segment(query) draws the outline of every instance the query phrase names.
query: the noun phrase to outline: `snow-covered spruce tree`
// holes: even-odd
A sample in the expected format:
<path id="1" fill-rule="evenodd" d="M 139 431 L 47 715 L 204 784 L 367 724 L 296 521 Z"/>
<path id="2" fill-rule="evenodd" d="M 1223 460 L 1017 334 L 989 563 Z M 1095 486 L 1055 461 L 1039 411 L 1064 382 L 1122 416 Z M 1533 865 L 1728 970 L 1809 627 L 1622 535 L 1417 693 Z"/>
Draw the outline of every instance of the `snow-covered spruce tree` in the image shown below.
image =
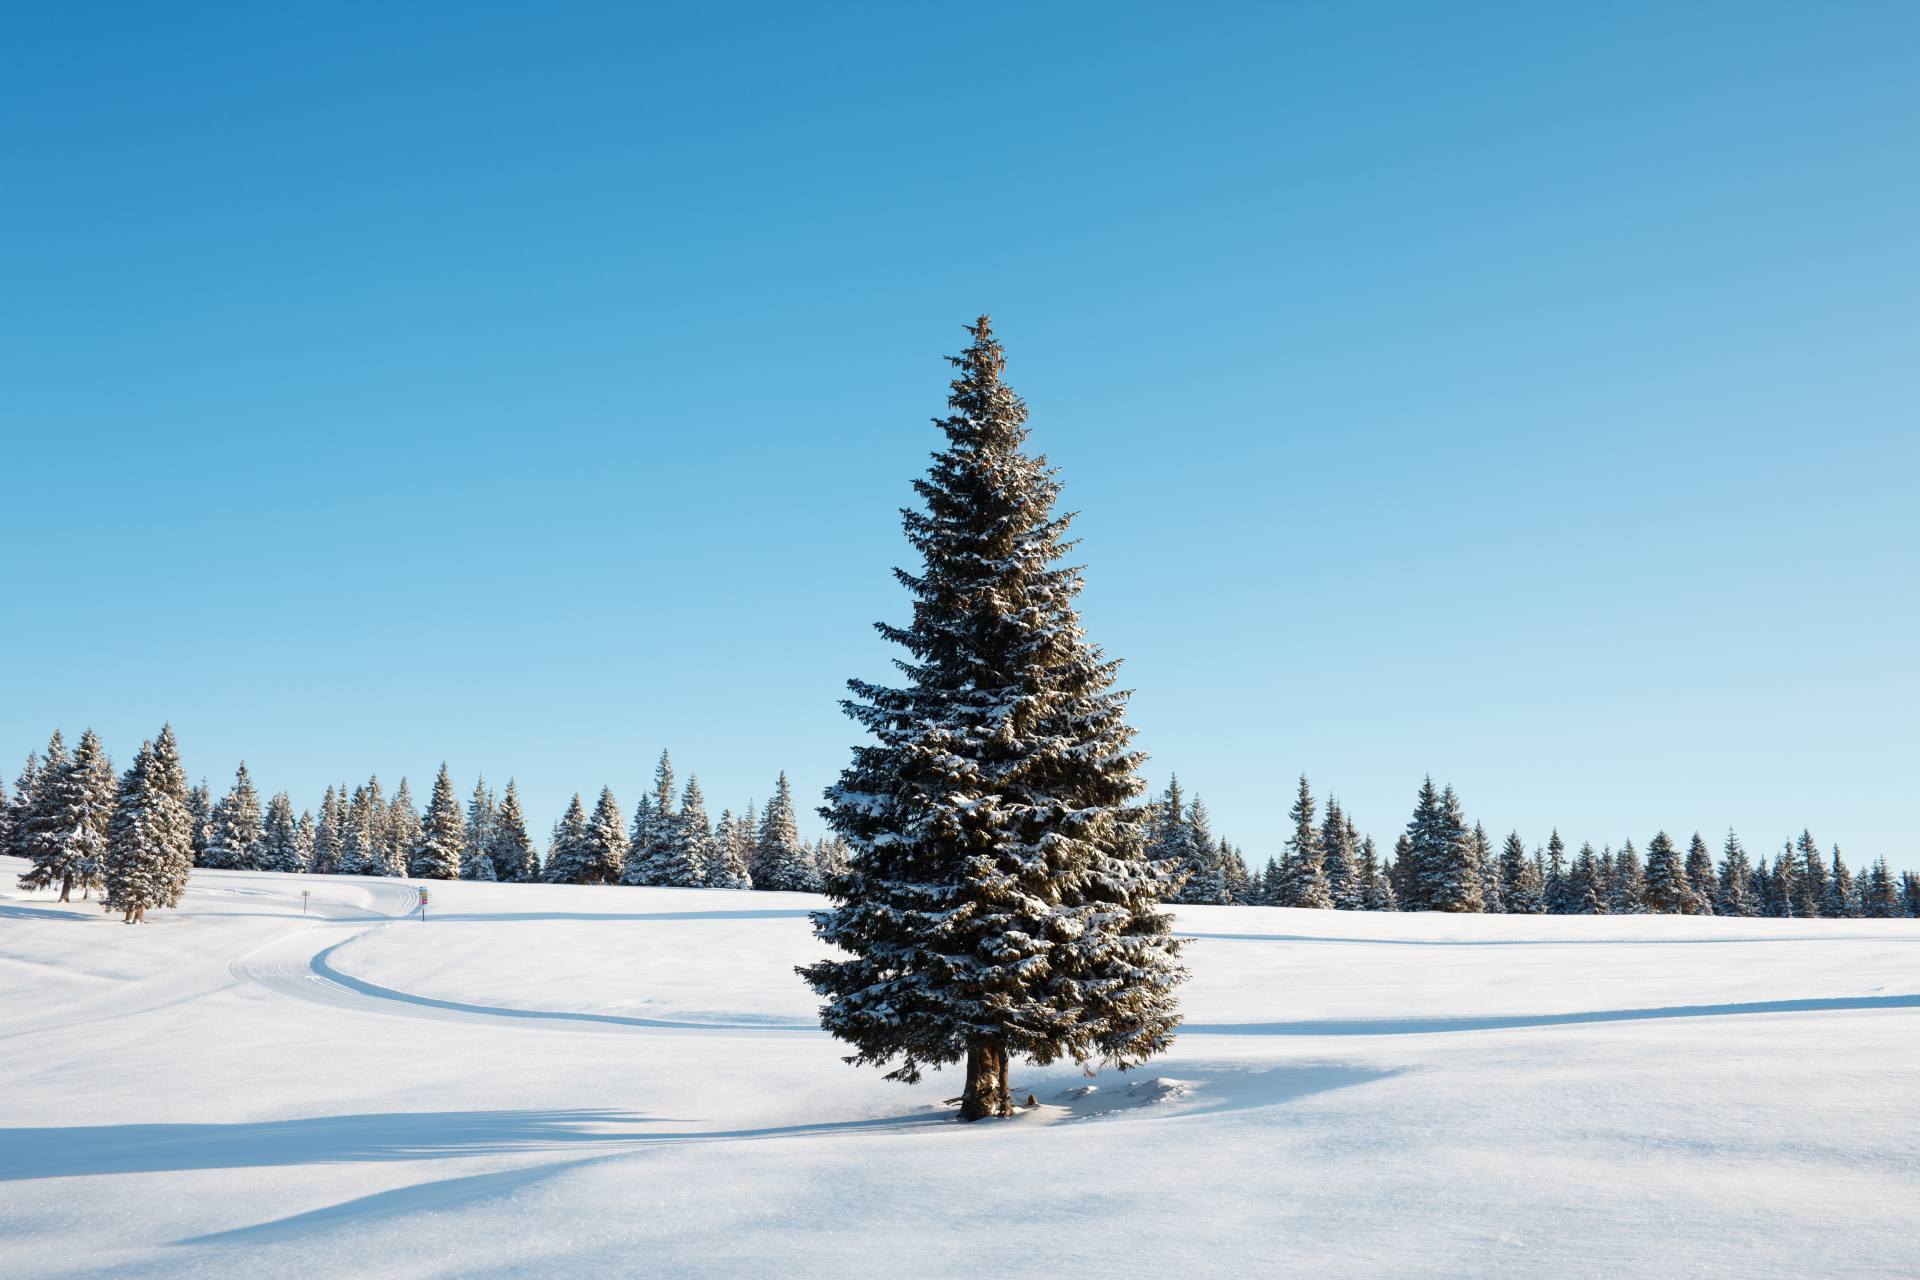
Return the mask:
<path id="1" fill-rule="evenodd" d="M 1208 852 L 1199 847 L 1190 819 L 1190 807 L 1175 775 L 1171 777 L 1163 797 L 1148 806 L 1143 815 L 1147 855 L 1173 888 L 1171 900 L 1182 903 L 1202 903 L 1216 900 L 1208 895 L 1213 888 L 1207 874 Z"/>
<path id="2" fill-rule="evenodd" d="M 406 877 L 423 834 L 421 815 L 412 798 L 408 779 L 403 776 L 391 800 L 383 807 L 376 805 L 373 811 L 375 824 L 379 831 L 380 867 L 371 873 L 399 877 Z M 379 783 L 374 779 L 369 781 L 369 789 L 377 801 Z"/>
<path id="3" fill-rule="evenodd" d="M 259 868 L 264 826 L 261 803 L 244 760 L 237 768 L 234 785 L 215 807 L 204 854 L 204 864 L 210 868 L 229 870 L 254 870 Z"/>
<path id="4" fill-rule="evenodd" d="M 459 880 L 465 851 L 466 822 L 444 761 L 437 774 L 420 832 L 409 859 L 408 874 L 414 878 Z"/>
<path id="5" fill-rule="evenodd" d="M 64 881 L 57 867 L 64 853 L 64 845 L 59 839 L 59 817 L 54 813 L 55 793 L 60 777 L 71 763 L 61 731 L 56 728 L 51 735 L 46 749 L 37 761 L 31 755 L 20 779 L 17 814 L 14 822 L 12 853 L 31 864 L 18 880 L 20 888 L 32 890 L 43 889 Z"/>
<path id="6" fill-rule="evenodd" d="M 1479 869 L 1483 911 L 1491 913 L 1505 913 L 1508 909 L 1505 902 L 1505 881 L 1500 861 L 1495 855 L 1489 838 L 1482 824 L 1476 822 L 1470 834 L 1473 864 Z"/>
<path id="7" fill-rule="evenodd" d="M 143 923 L 148 909 L 177 906 L 192 866 L 192 817 L 187 808 L 185 775 L 173 746 L 170 728 L 162 730 L 163 750 L 150 741 L 143 743 L 131 768 L 122 776 L 108 838 L 104 872 L 103 909 L 120 912 L 124 923 Z"/>
<path id="8" fill-rule="evenodd" d="M 656 766 L 653 793 L 643 798 L 634 815 L 629 840 L 628 864 L 623 870 L 622 878 L 625 883 L 644 885 L 679 883 L 685 860 L 675 803 L 675 777 L 668 752 L 663 750 Z"/>
<path id="9" fill-rule="evenodd" d="M 1840 849 L 1837 844 L 1832 848 L 1831 873 L 1829 877 L 1826 915 L 1835 918 L 1857 917 L 1859 913 L 1858 891 L 1851 871 L 1842 858 Z"/>
<path id="10" fill-rule="evenodd" d="M 302 810 L 295 825 L 295 857 L 300 871 L 307 871 L 312 869 L 314 861 L 317 833 L 316 823 L 311 812 L 307 810 Z"/>
<path id="11" fill-rule="evenodd" d="M 1539 869 L 1526 853 L 1525 846 L 1516 830 L 1505 839 L 1500 856 L 1501 876 L 1505 892 L 1504 910 L 1517 914 L 1539 914 L 1546 910 L 1546 900 L 1544 880 Z"/>
<path id="12" fill-rule="evenodd" d="M 1183 885 L 1179 901 L 1199 904 L 1218 905 L 1231 901 L 1217 841 L 1211 828 L 1210 815 L 1202 798 L 1196 793 L 1186 815 L 1186 824 L 1193 851 L 1192 873 Z"/>
<path id="13" fill-rule="evenodd" d="M 1243 852 L 1230 844 L 1223 838 L 1217 842 L 1217 862 L 1220 867 L 1225 889 L 1224 901 L 1233 904 L 1250 904 L 1255 900 L 1249 870 Z"/>
<path id="14" fill-rule="evenodd" d="M 1866 874 L 1862 895 L 1863 914 L 1869 918 L 1879 919 L 1892 918 L 1904 914 L 1897 889 L 1896 882 L 1885 857 L 1880 855 Z"/>
<path id="15" fill-rule="evenodd" d="M 482 777 L 477 782 L 467 807 L 465 849 L 461 867 L 461 879 L 492 881 L 499 879 L 491 856 L 498 809 L 494 796 Z"/>
<path id="16" fill-rule="evenodd" d="M 301 857 L 299 824 L 286 791 L 275 793 L 269 801 L 263 823 L 263 834 L 258 850 L 258 870 L 274 872 L 298 872 L 306 869 Z"/>
<path id="17" fill-rule="evenodd" d="M 1696 831 L 1691 837 L 1685 863 L 1685 869 L 1688 885 L 1693 897 L 1693 904 L 1689 911 L 1694 914 L 1714 914 L 1713 902 L 1717 885 L 1712 856 L 1702 836 Z"/>
<path id="18" fill-rule="evenodd" d="M 1808 830 L 1803 830 L 1795 845 L 1798 862 L 1798 897 L 1796 903 L 1796 914 L 1805 917 L 1816 917 L 1824 914 L 1829 889 L 1827 870 L 1821 851 Z"/>
<path id="19" fill-rule="evenodd" d="M 778 777 L 774 796 L 763 813 L 750 870 L 753 888 L 774 891 L 806 892 L 814 888 L 808 851 L 799 834 L 790 784 L 783 770 Z"/>
<path id="20" fill-rule="evenodd" d="M 1283 905 L 1285 881 L 1284 870 L 1277 858 L 1270 856 L 1266 862 L 1258 880 L 1257 893 L 1259 904 L 1271 906 Z"/>
<path id="21" fill-rule="evenodd" d="M 1635 914 L 1646 912 L 1644 869 L 1632 840 L 1624 841 L 1622 852 L 1613 861 L 1608 881 L 1611 886 L 1610 908 L 1613 914 Z"/>
<path id="22" fill-rule="evenodd" d="M 1758 914 L 1759 906 L 1753 893 L 1752 870 L 1751 863 L 1735 832 L 1730 827 L 1723 848 L 1723 854 L 1718 874 L 1715 905 L 1717 914 L 1748 917 Z"/>
<path id="23" fill-rule="evenodd" d="M 1410 894 L 1402 899 L 1402 909 L 1456 912 L 1479 912 L 1483 906 L 1480 870 L 1476 862 L 1473 840 L 1457 797 L 1450 786 L 1437 792 L 1430 776 L 1425 779 L 1405 835 L 1411 868 L 1407 878 Z"/>
<path id="24" fill-rule="evenodd" d="M 492 844 L 489 854 L 497 880 L 520 883 L 538 881 L 541 877 L 539 859 L 527 828 L 515 781 L 510 779 L 496 812 Z"/>
<path id="25" fill-rule="evenodd" d="M 1334 905 L 1325 870 L 1324 854 L 1314 822 L 1315 806 L 1306 774 L 1299 777 L 1296 800 L 1288 812 L 1293 821 L 1293 834 L 1287 842 L 1287 867 L 1289 874 L 1285 906 L 1314 909 L 1331 909 Z"/>
<path id="26" fill-rule="evenodd" d="M 586 824 L 581 884 L 618 884 L 630 851 L 622 811 L 609 786 L 603 786 L 603 790 Z"/>
<path id="27" fill-rule="evenodd" d="M 1325 814 L 1319 835 L 1326 877 L 1332 904 L 1336 909 L 1356 910 L 1364 907 L 1365 889 L 1359 874 L 1357 833 L 1347 820 L 1337 798 L 1329 796 L 1326 805 Z"/>
<path id="28" fill-rule="evenodd" d="M 338 863 L 338 840 L 341 833 L 335 819 L 336 792 L 330 784 L 324 793 L 314 833 L 310 870 L 319 874 L 331 874 Z"/>
<path id="29" fill-rule="evenodd" d="M 356 786 L 348 802 L 337 871 L 341 874 L 356 875 L 385 875 L 385 857 L 382 845 L 384 824 L 376 815 L 376 811 L 384 811 L 385 801 L 378 793 L 376 781 L 371 792 L 366 784 Z"/>
<path id="30" fill-rule="evenodd" d="M 207 847 L 211 832 L 214 802 L 205 778 L 189 789 L 187 804 L 193 823 L 193 846 L 195 865 L 206 866 Z"/>
<path id="31" fill-rule="evenodd" d="M 1381 866 L 1374 840 L 1369 835 L 1360 842 L 1360 865 L 1363 882 L 1366 886 L 1363 908 L 1370 911 L 1394 911 L 1398 909 L 1395 893 L 1387 869 Z"/>
<path id="32" fill-rule="evenodd" d="M 1649 845 L 1645 874 L 1643 900 L 1647 910 L 1657 913 L 1683 913 L 1691 910 L 1693 898 L 1692 889 L 1677 847 L 1665 831 L 1659 831 Z"/>
<path id="33" fill-rule="evenodd" d="M 1568 891 L 1571 913 L 1594 915 L 1610 914 L 1608 887 L 1600 873 L 1598 860 L 1590 842 L 1584 842 L 1572 862 L 1568 877 Z"/>
<path id="34" fill-rule="evenodd" d="M 1900 913 L 1908 917 L 1920 918 L 1920 872 L 1906 871 L 1900 875 Z"/>
<path id="35" fill-rule="evenodd" d="M 708 868 L 707 883 L 709 887 L 732 889 L 747 889 L 752 886 L 748 869 L 753 843 L 743 820 L 737 819 L 730 809 L 723 811 L 715 827 L 714 857 Z"/>
<path id="36" fill-rule="evenodd" d="M 575 793 L 568 807 L 553 829 L 545 865 L 545 879 L 552 883 L 586 884 L 589 854 L 587 848 L 587 814 L 579 793 Z"/>
<path id="37" fill-rule="evenodd" d="M 1801 914 L 1799 905 L 1798 868 L 1789 842 L 1783 849 L 1778 859 L 1768 873 L 1769 913 L 1780 918 L 1794 918 Z"/>
<path id="38" fill-rule="evenodd" d="M 629 829 L 628 852 L 619 883 L 626 886 L 643 886 L 651 883 L 651 854 L 656 838 L 655 831 L 656 817 L 654 800 L 651 794 L 643 794 L 636 806 Z"/>
<path id="39" fill-rule="evenodd" d="M 1545 873 L 1547 902 L 1547 912 L 1554 914 L 1572 914 L 1576 909 L 1568 873 L 1563 839 L 1555 827 L 1551 833 L 1547 848 Z"/>
<path id="40" fill-rule="evenodd" d="M 72 756 L 68 756 L 58 731 L 51 738 L 25 819 L 24 851 L 31 865 L 18 881 L 22 889 L 36 890 L 59 886 L 61 902 L 71 901 L 71 891 L 77 888 L 88 894 L 102 883 L 109 827 L 117 790 L 107 753 L 91 729 L 84 732 Z"/>
<path id="41" fill-rule="evenodd" d="M 30 752 L 17 779 L 10 803 L 5 844 L 0 846 L 0 853 L 26 859 L 26 836 L 28 816 L 38 783 L 41 766 L 38 754 Z"/>
<path id="42" fill-rule="evenodd" d="M 711 885 L 718 858 L 713 831 L 706 812 L 704 797 L 696 775 L 689 775 L 688 783 L 683 790 L 678 818 L 680 846 L 689 887 Z"/>
<path id="43" fill-rule="evenodd" d="M 800 969 L 823 998 L 822 1025 L 857 1049 L 852 1062 L 896 1065 L 888 1077 L 914 1082 L 926 1067 L 966 1060 L 962 1120 L 1011 1114 L 1010 1061 L 1104 1060 L 1124 1069 L 1166 1049 L 1177 1022 L 1178 945 L 1157 902 L 1168 884 L 1143 850 L 1138 764 L 1111 663 L 1084 636 L 1073 604 L 1082 584 L 1078 570 L 1058 565 L 1070 517 L 1054 515 L 1058 483 L 1043 459 L 1024 454 L 1026 408 L 1002 380 L 1004 355 L 982 316 L 958 368 L 942 429 L 948 443 L 916 490 L 926 506 L 902 512 L 906 534 L 924 563 L 919 572 L 895 571 L 914 598 L 912 622 L 879 630 L 908 651 L 899 688 L 854 681 L 845 708 L 877 741 L 857 748 L 821 812 L 850 845 L 849 870 L 828 887 L 836 905 L 813 916 L 818 935 L 847 955 Z"/>

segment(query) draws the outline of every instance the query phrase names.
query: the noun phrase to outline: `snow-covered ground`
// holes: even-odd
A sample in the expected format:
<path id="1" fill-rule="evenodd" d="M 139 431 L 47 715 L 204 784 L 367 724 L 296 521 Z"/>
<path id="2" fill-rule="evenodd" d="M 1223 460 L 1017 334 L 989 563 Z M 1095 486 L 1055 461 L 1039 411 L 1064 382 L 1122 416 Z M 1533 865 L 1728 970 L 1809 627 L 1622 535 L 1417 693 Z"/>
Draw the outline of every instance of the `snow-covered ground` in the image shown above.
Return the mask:
<path id="1" fill-rule="evenodd" d="M 815 955 L 803 895 L 436 883 L 427 921 L 405 918 L 413 888 L 394 881 L 197 872 L 184 907 L 138 928 L 11 888 L 19 864 L 0 862 L 0 1276 L 472 1276 L 1263 1276 L 1912 1276 L 1920 1272 L 1920 922 L 1382 916 L 1243 908 L 1181 909 L 1193 972 L 1179 1044 L 1149 1071 L 1087 1078 L 1072 1067 L 1018 1070 L 1015 1084 L 1045 1105 L 1012 1121 L 958 1126 L 940 1103 L 959 1089 L 951 1072 L 909 1089 L 843 1065 L 791 966 Z"/>

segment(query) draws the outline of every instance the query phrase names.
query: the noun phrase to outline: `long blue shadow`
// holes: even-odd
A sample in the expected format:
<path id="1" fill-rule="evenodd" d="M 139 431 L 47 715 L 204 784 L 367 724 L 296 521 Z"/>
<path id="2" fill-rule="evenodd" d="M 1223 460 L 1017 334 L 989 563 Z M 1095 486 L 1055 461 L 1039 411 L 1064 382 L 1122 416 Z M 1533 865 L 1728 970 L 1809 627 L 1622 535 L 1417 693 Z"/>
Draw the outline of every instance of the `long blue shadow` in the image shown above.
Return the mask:
<path id="1" fill-rule="evenodd" d="M 738 910 L 672 911 L 627 913 L 611 912 L 565 912 L 429 913 L 428 924 L 436 921 L 483 922 L 571 921 L 691 921 L 716 920 L 805 919 L 811 912 L 806 909 L 744 909 Z"/>
<path id="2" fill-rule="evenodd" d="M 411 1160 L 544 1150 L 579 1145 L 633 1141 L 633 1134 L 622 1126 L 658 1122 L 658 1118 L 601 1110 L 512 1110 L 366 1114 L 227 1124 L 134 1124 L 0 1129 L 0 1181 L 103 1174 Z"/>
<path id="3" fill-rule="evenodd" d="M 1820 998 L 1528 1015 L 1446 1018 L 1321 1020 L 1257 1023 L 1185 1024 L 1179 1029 L 1183 1034 L 1262 1036 L 1378 1036 L 1476 1031 L 1660 1019 L 1857 1010 L 1920 1008 L 1920 994 L 1885 996 Z"/>
<path id="4" fill-rule="evenodd" d="M 1776 936 L 1763 935 L 1719 938 L 1552 939 L 1416 939 L 1349 937 L 1297 934 L 1239 934 L 1175 931 L 1182 939 L 1258 942 L 1311 943 L 1416 947 L 1530 947 L 1715 945 L 1786 942 L 1903 942 L 1920 944 L 1920 930 L 1907 937 L 1864 934 Z"/>

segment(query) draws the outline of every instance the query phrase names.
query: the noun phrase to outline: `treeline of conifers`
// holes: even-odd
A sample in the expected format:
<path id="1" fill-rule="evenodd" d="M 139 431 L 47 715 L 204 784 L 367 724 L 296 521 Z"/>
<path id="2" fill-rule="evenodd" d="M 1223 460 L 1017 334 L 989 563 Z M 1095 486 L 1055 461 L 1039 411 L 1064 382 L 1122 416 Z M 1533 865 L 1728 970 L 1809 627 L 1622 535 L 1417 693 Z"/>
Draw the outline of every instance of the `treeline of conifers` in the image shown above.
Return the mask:
<path id="1" fill-rule="evenodd" d="M 1292 832 L 1282 852 L 1256 871 L 1240 848 L 1213 833 L 1204 802 L 1186 797 L 1176 777 L 1150 808 L 1148 847 L 1153 858 L 1186 871 L 1174 901 L 1331 909 L 1574 914 L 1672 913 L 1746 916 L 1883 918 L 1920 915 L 1920 873 L 1891 871 L 1883 855 L 1859 870 L 1848 867 L 1837 845 L 1825 853 L 1807 830 L 1772 857 L 1750 855 L 1730 829 L 1716 858 L 1701 835 L 1694 832 L 1684 849 L 1664 830 L 1649 839 L 1644 857 L 1631 839 L 1597 850 L 1588 842 L 1570 855 L 1558 831 L 1530 851 L 1518 833 L 1509 833 L 1497 850 L 1481 823 L 1469 824 L 1455 790 L 1424 781 L 1405 830 L 1385 857 L 1332 798 L 1321 811 L 1304 775 L 1291 808 Z"/>
<path id="2" fill-rule="evenodd" d="M 118 777 L 102 741 L 89 729 L 70 752 L 57 729 L 43 752 L 31 753 L 10 791 L 0 778 L 0 850 L 30 863 L 19 884 L 28 889 L 57 888 L 63 901 L 100 894 L 106 907 L 136 922 L 151 907 L 176 905 L 191 868 L 454 879 L 812 891 L 845 863 L 845 844 L 834 837 L 808 844 L 799 833 L 790 785 L 782 771 L 764 811 L 752 804 L 710 818 L 697 777 L 677 789 L 670 756 L 662 752 L 652 789 L 628 816 L 607 786 L 590 810 L 577 793 L 552 832 L 544 858 L 530 836 L 514 782 L 498 795 L 479 779 L 463 804 L 444 764 L 422 811 L 403 777 L 389 797 L 376 776 L 357 786 L 328 787 L 316 812 L 296 809 L 284 790 L 264 801 L 244 761 L 229 788 L 216 800 L 206 783 L 190 786 L 170 726 L 142 746 L 132 766 Z"/>
<path id="3" fill-rule="evenodd" d="M 218 800 L 204 782 L 189 787 L 172 730 L 165 727 L 118 777 L 103 744 L 89 729 L 70 752 L 57 729 L 41 753 L 31 753 L 10 792 L 0 778 L 0 850 L 28 861 L 21 887 L 100 896 L 106 908 L 138 921 L 149 907 L 176 905 L 191 868 L 501 881 L 818 891 L 846 864 L 847 846 L 835 836 L 809 843 L 799 833 L 790 785 L 783 771 L 763 811 L 752 803 L 710 819 L 697 776 L 678 787 L 669 754 L 662 752 L 651 788 L 628 815 L 607 786 L 590 808 L 577 793 L 541 850 L 530 836 L 514 782 L 497 795 L 481 778 L 462 803 L 444 764 L 422 811 L 404 777 L 389 796 L 378 780 L 326 788 L 317 811 L 296 811 L 284 790 L 263 801 L 245 763 Z M 1515 832 L 1496 849 L 1481 823 L 1469 824 L 1455 791 L 1424 781 L 1407 827 L 1384 858 L 1333 798 L 1322 809 L 1302 776 L 1284 849 L 1256 872 L 1240 847 L 1214 834 L 1203 800 L 1186 797 L 1177 778 L 1146 808 L 1146 856 L 1171 871 L 1177 902 L 1337 909 L 1576 914 L 1671 913 L 1791 917 L 1920 917 L 1920 874 L 1891 872 L 1884 855 L 1857 871 L 1804 831 L 1772 857 L 1751 857 L 1730 830 L 1716 859 L 1698 832 L 1683 849 L 1664 830 L 1650 838 L 1643 856 L 1633 842 L 1569 852 L 1558 831 L 1530 851 Z"/>

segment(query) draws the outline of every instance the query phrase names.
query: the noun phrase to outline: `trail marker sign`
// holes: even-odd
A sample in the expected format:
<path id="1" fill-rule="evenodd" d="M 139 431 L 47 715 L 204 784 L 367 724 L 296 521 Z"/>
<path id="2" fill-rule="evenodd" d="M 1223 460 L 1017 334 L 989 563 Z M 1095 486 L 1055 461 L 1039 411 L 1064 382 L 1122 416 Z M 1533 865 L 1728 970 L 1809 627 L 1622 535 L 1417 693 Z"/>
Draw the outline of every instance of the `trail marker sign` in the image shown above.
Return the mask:
<path id="1" fill-rule="evenodd" d="M 423 923 L 426 917 L 426 910 L 429 900 L 429 893 L 427 889 L 423 887 L 417 890 L 418 894 L 418 907 Z"/>

